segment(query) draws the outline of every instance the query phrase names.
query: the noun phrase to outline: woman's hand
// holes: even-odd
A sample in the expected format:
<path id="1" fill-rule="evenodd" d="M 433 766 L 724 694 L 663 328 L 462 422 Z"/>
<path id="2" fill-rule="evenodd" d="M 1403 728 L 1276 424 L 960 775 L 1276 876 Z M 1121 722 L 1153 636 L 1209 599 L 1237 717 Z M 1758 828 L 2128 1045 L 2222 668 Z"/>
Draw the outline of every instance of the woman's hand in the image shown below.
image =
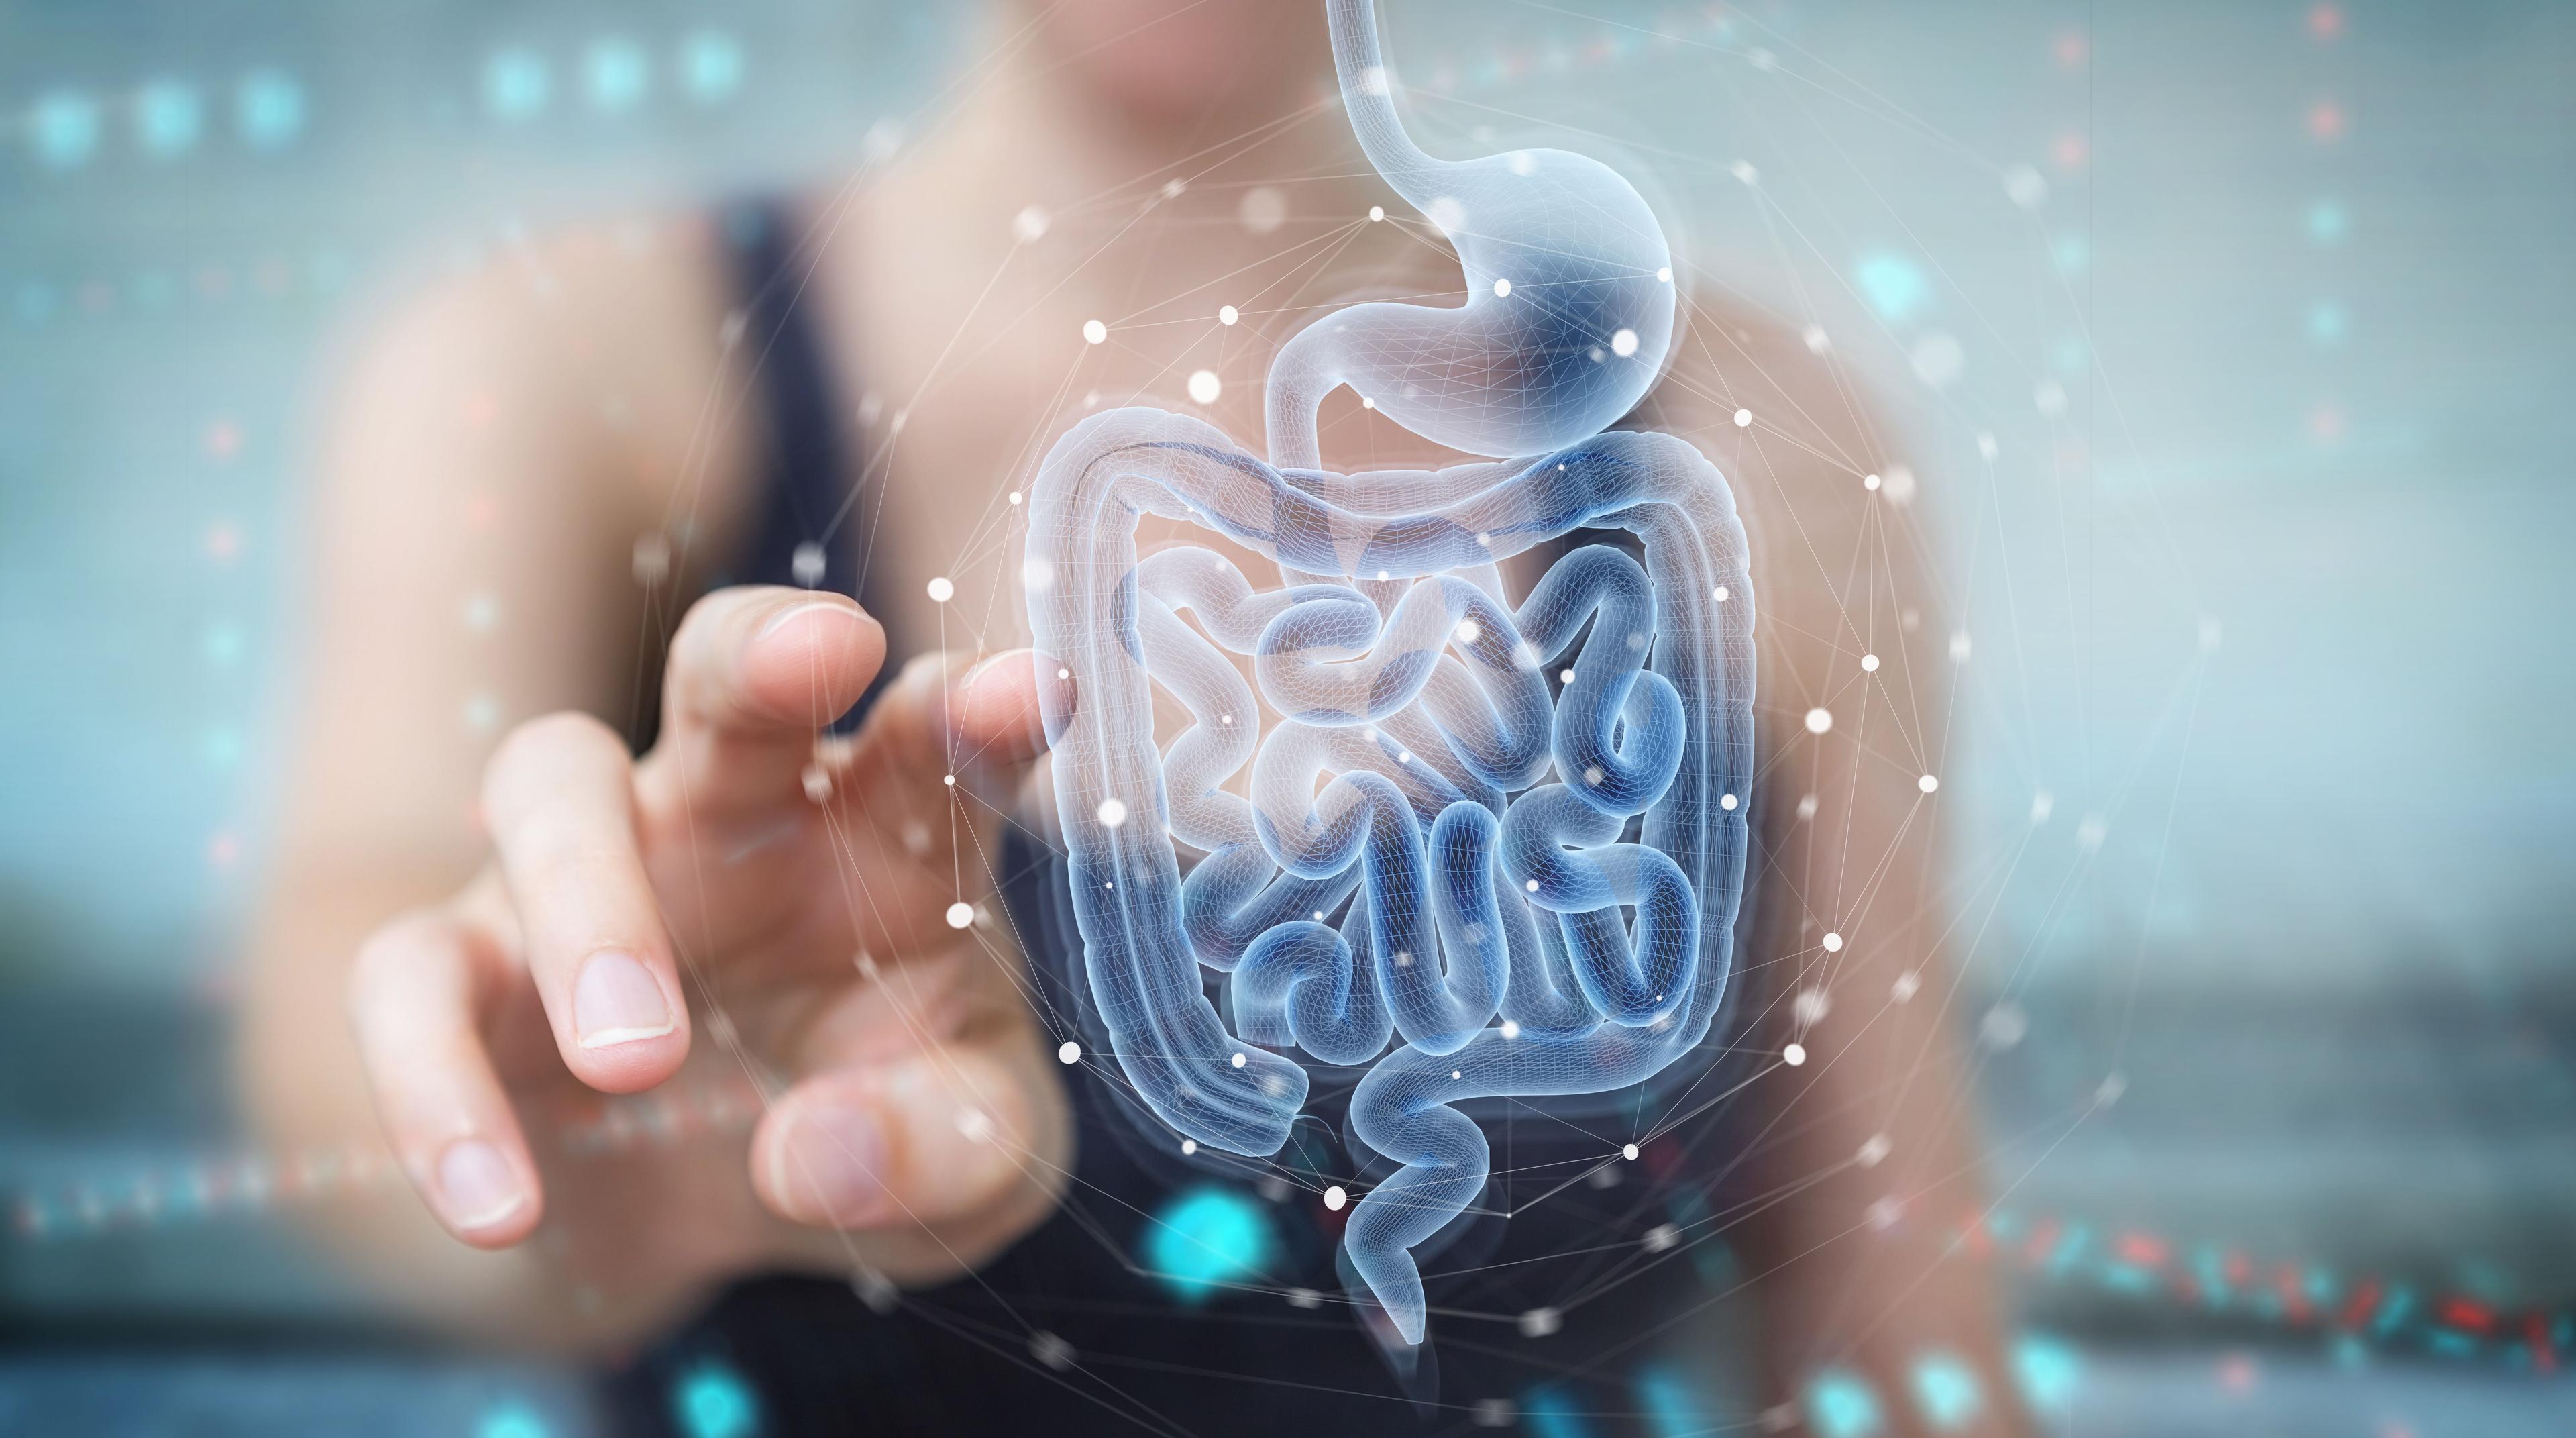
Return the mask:
<path id="1" fill-rule="evenodd" d="M 647 1287 L 700 1282 L 754 1266 L 865 1265 L 910 1282 L 943 1277 L 982 1261 L 1050 1212 L 1071 1163 L 1066 1105 L 994 898 L 994 821 L 1041 745 L 1035 675 L 1024 651 L 973 666 L 933 657 L 906 667 L 851 740 L 818 735 L 868 687 L 884 660 L 883 630 L 852 601 L 795 590 L 747 587 L 714 593 L 691 609 L 672 646 L 660 743 L 639 762 L 602 722 L 570 712 L 525 723 L 498 748 L 486 771 L 481 802 L 496 854 L 453 900 L 384 925 L 359 952 L 348 996 L 377 1109 L 410 1179 L 453 1235 L 484 1249 L 520 1244 L 552 1207 L 568 1245 Z M 631 1094 L 679 1073 L 695 1048 L 710 1071 L 749 1077 L 766 1099 L 743 1174 L 710 1152 L 671 1148 L 643 1162 L 543 1161 L 521 1118 L 583 1090 Z"/>

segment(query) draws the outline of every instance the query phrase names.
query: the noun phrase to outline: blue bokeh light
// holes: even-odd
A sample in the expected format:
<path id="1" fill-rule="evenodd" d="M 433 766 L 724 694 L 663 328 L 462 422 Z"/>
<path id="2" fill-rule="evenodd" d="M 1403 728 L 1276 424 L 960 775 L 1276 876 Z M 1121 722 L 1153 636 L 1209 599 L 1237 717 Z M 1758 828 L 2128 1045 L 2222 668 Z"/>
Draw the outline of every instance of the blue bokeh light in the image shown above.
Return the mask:
<path id="1" fill-rule="evenodd" d="M 1266 1213 L 1256 1202 L 1231 1190 L 1206 1186 L 1180 1195 L 1149 1228 L 1145 1245 L 1146 1267 L 1185 1302 L 1202 1302 L 1225 1284 L 1239 1281 L 1261 1272 L 1272 1260 L 1276 1240 Z"/>

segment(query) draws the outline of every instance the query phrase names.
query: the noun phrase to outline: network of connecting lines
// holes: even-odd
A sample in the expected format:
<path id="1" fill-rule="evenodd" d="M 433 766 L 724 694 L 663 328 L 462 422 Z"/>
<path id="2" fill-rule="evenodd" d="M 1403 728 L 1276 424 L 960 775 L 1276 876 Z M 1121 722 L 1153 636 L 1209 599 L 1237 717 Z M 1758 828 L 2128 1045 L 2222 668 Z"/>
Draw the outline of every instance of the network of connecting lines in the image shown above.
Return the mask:
<path id="1" fill-rule="evenodd" d="M 1156 1118 L 1196 1145 L 1257 1158 L 1279 1152 L 1306 1102 L 1312 1065 L 1364 1069 L 1350 1098 L 1349 1132 L 1395 1171 L 1359 1199 L 1344 1236 L 1354 1301 L 1379 1307 L 1405 1344 L 1422 1341 L 1427 1307 L 1418 1261 L 1485 1188 L 1490 1148 L 1464 1101 L 1618 1094 L 1700 1052 L 1725 992 L 1744 877 L 1752 756 L 1753 610 L 1742 529 L 1724 480 L 1694 448 L 1660 433 L 1607 432 L 1651 387 L 1671 345 L 1676 307 L 1666 238 L 1635 188 L 1595 160 L 1548 148 L 1455 162 L 1430 158 L 1403 131 L 1369 0 L 1328 0 L 1342 95 L 1369 162 L 1452 241 L 1468 283 L 1463 307 L 1368 303 L 1327 314 L 1285 344 L 1268 377 L 1266 461 L 1202 420 L 1142 407 L 1093 415 L 1054 445 L 1032 490 L 1026 573 L 1048 725 L 1087 989 L 1124 1075 Z M 1490 460 L 1438 470 L 1336 474 L 1320 469 L 1318 406 L 1344 384 L 1417 436 Z M 1182 518 L 1275 561 L 1281 582 L 1263 588 L 1216 549 L 1184 544 L 1139 558 L 1136 531 L 1145 514 Z M 1502 562 L 1581 530 L 1627 530 L 1644 558 L 1599 542 L 1565 551 L 1517 604 L 1506 600 Z M 1157 747 L 1156 687 L 1187 708 L 1188 727 Z"/>

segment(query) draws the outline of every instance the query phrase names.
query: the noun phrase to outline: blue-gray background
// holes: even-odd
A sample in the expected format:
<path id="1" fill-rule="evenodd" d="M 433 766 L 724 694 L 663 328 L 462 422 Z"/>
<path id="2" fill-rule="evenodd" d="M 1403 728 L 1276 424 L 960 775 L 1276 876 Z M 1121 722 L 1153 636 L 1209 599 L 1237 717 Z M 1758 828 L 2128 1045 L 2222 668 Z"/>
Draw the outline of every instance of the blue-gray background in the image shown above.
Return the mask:
<path id="1" fill-rule="evenodd" d="M 2035 1131 L 2116 1072 L 2126 1094 L 2051 1152 L 2003 1148 L 1996 1175 L 2029 1211 L 2442 1284 L 2508 1304 L 2576 1298 L 2576 969 L 2569 965 L 2576 750 L 2557 733 L 2567 680 L 2571 326 L 2576 324 L 2576 9 L 2499 3 L 1752 3 L 1722 18 L 1703 7 L 1422 3 L 1395 6 L 1394 37 L 1429 131 L 1599 142 L 1640 166 L 1702 262 L 1697 278 L 1824 333 L 1874 384 L 1914 475 L 1950 620 L 1968 637 L 1945 787 L 1981 1094 L 1998 1134 Z M 301 468 L 336 347 L 406 288 L 552 222 L 706 201 L 832 173 L 881 119 L 913 125 L 972 21 L 885 2 L 281 5 L 55 2 L 0 13 L 0 1194 L 53 1196 L 239 1145 L 219 1076 L 241 918 L 255 891 L 294 677 Z M 330 1311 L 332 1287 L 270 1229 L 235 1221 L 0 1233 L 0 1303 L 19 1322 L 155 1322 Z M 2078 1325 L 2104 1305 L 2042 1291 L 2032 1303 Z"/>

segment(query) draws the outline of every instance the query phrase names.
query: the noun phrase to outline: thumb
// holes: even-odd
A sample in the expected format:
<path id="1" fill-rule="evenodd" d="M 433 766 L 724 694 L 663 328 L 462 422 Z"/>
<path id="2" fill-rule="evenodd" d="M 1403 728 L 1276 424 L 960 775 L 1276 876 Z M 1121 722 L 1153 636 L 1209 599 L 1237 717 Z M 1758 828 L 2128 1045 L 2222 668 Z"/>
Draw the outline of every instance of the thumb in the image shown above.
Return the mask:
<path id="1" fill-rule="evenodd" d="M 750 1161 L 755 1188 L 768 1208 L 795 1222 L 846 1230 L 894 1230 L 956 1226 L 1024 1212 L 1029 1223 L 1049 1208 L 1069 1177 L 1069 1125 L 1062 1089 L 1043 1063 L 1033 1029 L 1007 1022 L 980 1036 L 927 1045 L 879 1062 L 830 1069 L 803 1080 L 773 1105 L 754 1135 Z"/>

